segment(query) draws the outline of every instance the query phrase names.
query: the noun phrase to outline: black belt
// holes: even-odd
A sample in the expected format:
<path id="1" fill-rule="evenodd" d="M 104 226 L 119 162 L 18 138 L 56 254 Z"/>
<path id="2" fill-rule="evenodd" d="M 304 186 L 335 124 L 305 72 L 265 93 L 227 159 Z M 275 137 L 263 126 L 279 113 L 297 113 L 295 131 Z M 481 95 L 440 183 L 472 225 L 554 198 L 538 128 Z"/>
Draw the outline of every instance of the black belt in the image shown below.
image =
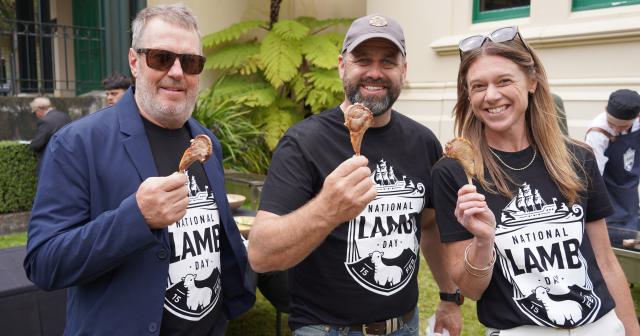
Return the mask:
<path id="1" fill-rule="evenodd" d="M 392 318 L 386 320 L 361 324 L 355 324 L 350 326 L 350 330 L 355 331 L 361 331 L 365 335 L 386 335 L 394 332 L 398 330 L 403 327 L 405 323 L 409 322 L 412 318 L 415 312 L 415 308 L 410 311 L 406 313 L 401 316 Z"/>

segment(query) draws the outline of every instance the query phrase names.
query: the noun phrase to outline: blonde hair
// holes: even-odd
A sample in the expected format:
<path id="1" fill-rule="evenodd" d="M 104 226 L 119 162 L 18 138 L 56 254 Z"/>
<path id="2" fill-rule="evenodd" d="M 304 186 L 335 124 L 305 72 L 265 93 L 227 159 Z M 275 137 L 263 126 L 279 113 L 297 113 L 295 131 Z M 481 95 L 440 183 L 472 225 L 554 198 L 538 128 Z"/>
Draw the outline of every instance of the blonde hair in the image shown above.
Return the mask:
<path id="1" fill-rule="evenodd" d="M 567 147 L 567 142 L 571 142 L 579 146 L 585 146 L 566 137 L 561 133 L 545 70 L 536 53 L 517 36 L 514 40 L 497 43 L 487 40 L 481 47 L 462 54 L 457 83 L 457 102 L 454 108 L 455 129 L 458 136 L 462 136 L 478 146 L 475 152 L 475 166 L 477 179 L 485 190 L 513 198 L 513 192 L 510 187 L 516 184 L 513 180 L 498 163 L 491 154 L 483 132 L 484 126 L 472 111 L 466 78 L 470 67 L 480 57 L 487 55 L 503 57 L 515 63 L 530 79 L 534 79 L 537 83 L 535 90 L 529 97 L 529 104 L 525 115 L 526 131 L 529 142 L 538 152 L 543 159 L 547 172 L 565 198 L 572 204 L 579 201 L 581 192 L 586 189 L 585 182 L 581 180 L 576 170 L 583 169 L 576 157 Z M 484 176 L 484 165 L 486 165 L 491 182 Z"/>

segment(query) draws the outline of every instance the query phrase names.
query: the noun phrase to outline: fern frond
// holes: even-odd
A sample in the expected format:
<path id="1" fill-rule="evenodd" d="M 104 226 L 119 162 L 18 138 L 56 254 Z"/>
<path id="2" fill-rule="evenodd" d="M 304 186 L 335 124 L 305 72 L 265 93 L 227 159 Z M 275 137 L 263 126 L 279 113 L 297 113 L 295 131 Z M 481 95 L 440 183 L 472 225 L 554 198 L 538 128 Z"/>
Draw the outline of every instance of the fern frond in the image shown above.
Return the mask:
<path id="1" fill-rule="evenodd" d="M 337 68 L 337 61 L 340 51 L 338 48 L 330 39 L 323 35 L 311 35 L 302 42 L 302 52 L 306 59 L 312 64 L 318 67 L 326 69 L 333 69 Z"/>
<path id="2" fill-rule="evenodd" d="M 250 74 L 256 72 L 258 67 L 257 62 L 257 57 L 260 51 L 260 47 L 258 43 L 254 42 L 247 42 L 249 43 L 235 44 L 224 47 L 209 54 L 205 63 L 205 69 L 213 69 L 230 71 L 240 71 L 244 74 Z"/>
<path id="3" fill-rule="evenodd" d="M 319 69 L 313 69 L 303 76 L 316 88 L 329 91 L 335 94 L 339 94 L 343 93 L 343 84 L 336 69 L 331 70 Z"/>
<path id="4" fill-rule="evenodd" d="M 302 119 L 300 114 L 296 113 L 289 109 L 283 109 L 281 104 L 275 104 L 271 107 L 266 109 L 259 110 L 260 113 L 257 117 L 263 125 L 263 129 L 265 130 L 265 140 L 268 146 L 273 151 L 277 145 L 279 140 L 289 127 Z"/>
<path id="5" fill-rule="evenodd" d="M 208 48 L 217 46 L 225 42 L 233 41 L 238 39 L 245 34 L 252 30 L 257 28 L 261 28 L 266 29 L 268 22 L 263 20 L 247 20 L 249 21 L 244 21 L 231 25 L 231 26 L 220 31 L 209 34 L 203 37 L 202 42 L 204 47 Z"/>
<path id="6" fill-rule="evenodd" d="M 291 20 L 282 20 L 274 24 L 272 31 L 282 38 L 284 40 L 300 40 L 307 36 L 309 32 L 309 28 L 302 24 L 298 22 Z"/>
<path id="7" fill-rule="evenodd" d="M 304 100 L 306 96 L 311 88 L 306 82 L 305 78 L 302 75 L 298 74 L 291 80 L 290 85 L 292 89 L 294 100 L 297 102 Z"/>
<path id="8" fill-rule="evenodd" d="M 272 105 L 276 99 L 278 94 L 271 84 L 261 79 L 254 76 L 249 77 L 245 76 L 234 75 L 220 78 L 215 84 L 213 88 L 213 101 L 217 103 L 225 101 L 231 100 L 237 104 L 253 107 L 263 106 L 264 107 Z"/>
<path id="9" fill-rule="evenodd" d="M 330 91 L 316 88 L 310 91 L 305 101 L 305 104 L 310 106 L 313 113 L 319 112 L 329 106 L 334 106 L 340 104 L 341 97 Z"/>
<path id="10" fill-rule="evenodd" d="M 345 36 L 345 34 L 333 32 L 327 32 L 329 33 L 317 34 L 323 36 L 329 40 L 340 50 L 341 50 L 342 46 Z"/>
<path id="11" fill-rule="evenodd" d="M 303 58 L 301 53 L 300 42 L 298 41 L 283 40 L 277 33 L 269 32 L 265 37 L 261 46 L 260 55 L 262 62 L 261 66 L 267 79 L 274 87 L 279 88 L 283 83 L 292 79 L 298 72 Z"/>
<path id="12" fill-rule="evenodd" d="M 302 24 L 311 29 L 313 29 L 316 27 L 317 27 L 319 20 L 313 17 L 303 16 L 299 16 L 301 17 L 296 17 L 294 20 Z"/>

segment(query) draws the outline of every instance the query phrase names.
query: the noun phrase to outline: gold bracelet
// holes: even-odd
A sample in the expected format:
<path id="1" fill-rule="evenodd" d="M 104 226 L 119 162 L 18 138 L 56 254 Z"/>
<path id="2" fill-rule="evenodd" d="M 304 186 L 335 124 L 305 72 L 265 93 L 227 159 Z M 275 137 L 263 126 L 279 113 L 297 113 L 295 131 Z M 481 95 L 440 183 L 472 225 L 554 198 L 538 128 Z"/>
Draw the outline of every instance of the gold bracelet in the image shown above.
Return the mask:
<path id="1" fill-rule="evenodd" d="M 487 267 L 481 268 L 476 267 L 469 262 L 468 258 L 468 254 L 471 246 L 473 242 L 470 242 L 465 249 L 464 258 L 464 266 L 466 271 L 471 275 L 477 277 L 484 277 L 491 273 L 496 259 L 496 255 L 495 248 L 492 252 L 492 259 Z"/>

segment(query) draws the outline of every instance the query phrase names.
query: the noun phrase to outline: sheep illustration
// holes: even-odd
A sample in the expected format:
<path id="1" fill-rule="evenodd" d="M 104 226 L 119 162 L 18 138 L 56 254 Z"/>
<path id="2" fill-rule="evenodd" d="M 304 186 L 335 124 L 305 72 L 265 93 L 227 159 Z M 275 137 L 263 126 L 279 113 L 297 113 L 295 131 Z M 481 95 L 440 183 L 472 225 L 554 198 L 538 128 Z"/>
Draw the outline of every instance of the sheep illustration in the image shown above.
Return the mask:
<path id="1" fill-rule="evenodd" d="M 541 286 L 540 286 L 531 291 L 535 293 L 536 299 L 541 301 L 545 309 L 550 320 L 560 326 L 563 326 L 567 320 L 573 325 L 577 323 L 582 317 L 582 309 L 579 303 L 571 300 L 557 301 L 552 300 L 548 295 L 549 289 Z"/>
<path id="2" fill-rule="evenodd" d="M 381 259 L 383 252 L 375 251 L 369 254 L 374 265 L 375 270 L 374 274 L 374 278 L 377 284 L 385 286 L 389 282 L 393 286 L 401 281 L 402 271 L 400 267 L 393 265 L 385 265 Z"/>
<path id="3" fill-rule="evenodd" d="M 188 274 L 182 278 L 184 281 L 184 286 L 187 290 L 187 300 L 186 302 L 189 309 L 193 310 L 197 310 L 199 306 L 203 307 L 207 306 L 211 302 L 212 294 L 212 290 L 209 288 L 199 288 L 195 286 L 195 274 Z"/>

